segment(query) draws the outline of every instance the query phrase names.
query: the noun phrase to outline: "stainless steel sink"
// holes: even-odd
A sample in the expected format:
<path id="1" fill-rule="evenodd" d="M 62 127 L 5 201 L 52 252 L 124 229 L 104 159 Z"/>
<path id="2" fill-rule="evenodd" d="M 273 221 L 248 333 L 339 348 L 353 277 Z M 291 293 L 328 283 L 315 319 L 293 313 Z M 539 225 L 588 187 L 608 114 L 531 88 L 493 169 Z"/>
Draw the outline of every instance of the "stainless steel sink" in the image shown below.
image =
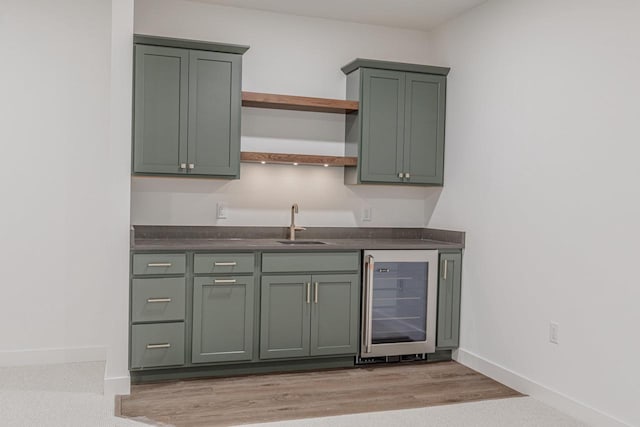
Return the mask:
<path id="1" fill-rule="evenodd" d="M 327 244 L 324 242 L 320 241 L 300 240 L 285 240 L 281 241 L 277 241 L 282 244 L 295 245 L 314 245 Z"/>

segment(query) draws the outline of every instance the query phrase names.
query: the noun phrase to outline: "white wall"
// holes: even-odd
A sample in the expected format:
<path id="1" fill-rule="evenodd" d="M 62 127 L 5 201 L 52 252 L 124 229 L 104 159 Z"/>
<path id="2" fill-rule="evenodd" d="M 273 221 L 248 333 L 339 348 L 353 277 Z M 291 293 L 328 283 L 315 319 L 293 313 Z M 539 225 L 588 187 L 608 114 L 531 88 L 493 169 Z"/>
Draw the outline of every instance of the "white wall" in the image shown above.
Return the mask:
<path id="1" fill-rule="evenodd" d="M 632 425 L 640 425 L 640 365 L 637 361 L 640 347 L 636 329 L 640 322 L 637 242 L 640 237 L 640 178 L 639 77 L 640 3 L 631 0 L 490 1 L 438 29 L 432 36 L 439 62 L 453 67 L 448 82 L 447 140 L 445 185 L 429 226 L 467 230 L 463 277 L 461 347 L 460 358 L 472 364 L 502 367 L 525 379 L 535 395 L 556 391 L 548 400 L 559 402 L 561 395 Z M 548 342 L 550 321 L 560 323 L 559 346 Z"/>
<path id="2" fill-rule="evenodd" d="M 110 117 L 109 178 L 111 197 L 109 204 L 111 222 L 105 224 L 111 228 L 104 231 L 111 262 L 109 270 L 111 281 L 105 289 L 105 301 L 109 309 L 104 319 L 108 326 L 108 347 L 105 377 L 105 394 L 128 394 L 129 388 L 128 356 L 129 292 L 130 203 L 131 149 L 131 125 L 133 46 L 133 31 L 134 7 L 133 0 L 111 0 L 111 70 Z"/>
<path id="3" fill-rule="evenodd" d="M 137 0 L 135 8 L 135 31 L 139 33 L 250 45 L 243 59 L 243 90 L 308 96 L 344 98 L 346 85 L 341 67 L 357 57 L 431 64 L 427 33 L 215 6 L 195 2 L 168 0 Z M 294 201 L 300 204 L 300 224 L 312 226 L 423 226 L 439 195 L 439 189 L 385 187 L 381 186 L 344 186 L 342 168 L 335 168 L 242 164 L 240 181 L 132 178 L 132 224 L 225 225 L 288 225 L 289 207 Z M 344 155 L 344 117 L 340 115 L 244 108 L 242 119 L 242 150 L 312 154 Z M 228 219 L 215 220 L 217 202 L 224 202 L 228 208 Z M 361 223 L 361 210 L 367 206 L 373 209 L 372 222 Z"/>
<path id="4" fill-rule="evenodd" d="M 127 307 L 127 296 L 117 303 L 118 311 L 113 310 L 113 293 L 127 288 L 127 232 L 129 220 L 129 179 L 125 173 L 129 160 L 130 141 L 127 119 L 110 119 L 111 75 L 112 3 L 104 0 L 70 1 L 31 1 L 7 0 L 0 7 L 0 54 L 5 60 L 0 68 L 0 138 L 3 150 L 3 166 L 0 170 L 2 201 L 0 228 L 3 296 L 0 301 L 0 366 L 22 364 L 105 359 L 107 348 L 111 346 L 113 315 L 122 316 L 122 306 Z M 126 326 L 117 339 L 125 342 L 124 369 L 118 375 L 126 375 Z M 127 99 L 127 86 L 121 89 L 120 100 Z M 130 65 L 119 63 L 126 73 L 130 75 Z M 128 98 L 124 107 L 130 108 Z"/>

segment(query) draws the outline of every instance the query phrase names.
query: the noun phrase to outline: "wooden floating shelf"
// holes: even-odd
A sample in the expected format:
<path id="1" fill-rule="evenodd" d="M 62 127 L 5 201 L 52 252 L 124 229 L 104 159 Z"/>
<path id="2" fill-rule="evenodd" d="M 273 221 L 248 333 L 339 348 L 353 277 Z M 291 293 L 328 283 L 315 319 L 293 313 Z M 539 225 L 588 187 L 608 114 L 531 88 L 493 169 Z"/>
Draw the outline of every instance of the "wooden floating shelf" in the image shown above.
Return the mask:
<path id="1" fill-rule="evenodd" d="M 343 166 L 357 166 L 357 157 L 349 157 L 314 155 L 293 154 L 275 153 L 249 152 L 241 152 L 241 161 L 244 162 L 289 164 L 310 165 Z"/>
<path id="2" fill-rule="evenodd" d="M 352 101 L 333 99 L 308 97 L 285 95 L 250 92 L 242 91 L 242 106 L 251 107 L 275 109 L 291 110 L 345 114 L 358 111 L 359 105 L 358 101 Z"/>

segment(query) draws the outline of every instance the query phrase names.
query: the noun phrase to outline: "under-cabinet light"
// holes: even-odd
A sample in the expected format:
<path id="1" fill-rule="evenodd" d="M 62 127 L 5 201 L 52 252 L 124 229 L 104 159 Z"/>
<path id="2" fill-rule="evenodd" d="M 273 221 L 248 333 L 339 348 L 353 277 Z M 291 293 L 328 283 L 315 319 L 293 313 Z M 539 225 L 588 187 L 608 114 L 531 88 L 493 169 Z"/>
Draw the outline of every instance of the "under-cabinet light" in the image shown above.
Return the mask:
<path id="1" fill-rule="evenodd" d="M 329 164 L 324 164 L 324 167 L 329 167 Z"/>
<path id="2" fill-rule="evenodd" d="M 259 163 L 263 164 L 266 164 L 266 161 L 262 161 Z"/>
<path id="3" fill-rule="evenodd" d="M 296 162 L 293 163 L 294 166 L 298 166 L 298 163 Z"/>

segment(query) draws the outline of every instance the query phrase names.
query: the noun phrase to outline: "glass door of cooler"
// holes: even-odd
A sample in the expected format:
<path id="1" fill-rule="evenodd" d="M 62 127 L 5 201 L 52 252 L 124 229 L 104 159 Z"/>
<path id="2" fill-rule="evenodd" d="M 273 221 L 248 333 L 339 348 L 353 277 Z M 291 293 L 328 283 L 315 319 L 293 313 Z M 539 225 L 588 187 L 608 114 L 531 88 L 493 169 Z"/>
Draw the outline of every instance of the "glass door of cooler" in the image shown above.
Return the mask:
<path id="1" fill-rule="evenodd" d="M 435 322 L 437 293 L 437 251 L 366 251 L 365 256 L 365 283 L 363 309 L 363 335 L 361 356 L 386 356 L 435 352 Z"/>
<path id="2" fill-rule="evenodd" d="M 374 269 L 372 305 L 372 344 L 379 344 L 410 342 L 426 341 L 427 287 L 427 278 L 428 264 L 424 262 L 377 262 Z"/>

